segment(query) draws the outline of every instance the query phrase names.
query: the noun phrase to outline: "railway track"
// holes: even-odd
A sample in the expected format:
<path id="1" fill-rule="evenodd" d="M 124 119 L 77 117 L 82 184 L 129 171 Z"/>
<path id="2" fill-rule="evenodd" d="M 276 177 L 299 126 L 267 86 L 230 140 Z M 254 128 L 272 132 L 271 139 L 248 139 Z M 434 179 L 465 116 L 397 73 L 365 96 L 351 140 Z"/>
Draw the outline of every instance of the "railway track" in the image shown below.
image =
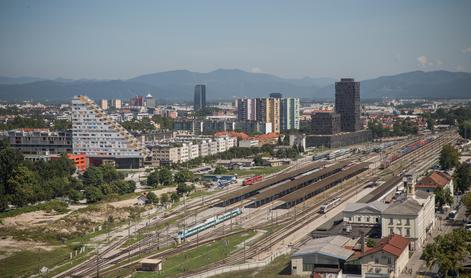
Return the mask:
<path id="1" fill-rule="evenodd" d="M 223 261 L 224 264 L 236 264 L 244 261 L 248 258 L 253 258 L 259 253 L 269 250 L 278 242 L 310 222 L 321 217 L 318 213 L 320 205 L 318 199 L 315 203 L 310 205 L 306 208 L 304 203 L 304 209 L 299 209 L 294 220 L 287 215 L 277 220 L 277 224 L 283 224 L 286 226 L 272 232 L 246 249 L 236 251 Z M 128 238 L 123 238 L 112 244 L 102 251 L 101 259 L 98 260 L 98 268 L 107 269 L 106 271 L 111 271 L 116 263 L 121 262 L 131 254 L 134 256 L 147 253 L 154 251 L 158 248 L 153 235 L 148 235 L 139 242 L 129 246 L 121 250 L 114 254 L 107 256 L 106 254 L 116 249 L 125 242 Z M 425 159 L 423 158 L 433 157 L 445 142 L 452 142 L 453 136 L 444 135 L 426 145 L 403 156 L 391 164 L 387 169 L 383 170 L 378 173 L 384 175 L 399 172 L 417 163 L 418 158 Z M 62 275 L 56 277 L 66 277 L 74 273 L 78 274 L 82 277 L 93 274 L 97 267 L 96 255 L 85 263 Z M 364 186 L 371 177 L 372 173 L 368 175 L 369 171 L 359 174 L 360 179 L 354 177 L 357 186 L 352 186 L 336 195 L 344 199 L 348 199 Z M 184 209 L 181 208 L 179 214 L 191 211 L 202 211 L 208 208 L 212 204 L 208 201 L 217 200 L 218 196 L 211 196 L 203 203 L 196 202 L 188 206 Z M 196 242 L 191 241 L 179 247 L 158 254 L 159 257 L 172 255 L 193 248 Z M 406 141 L 392 146 L 386 152 L 392 153 L 410 142 Z M 225 237 L 230 234 L 219 235 L 202 240 L 197 244 L 203 244 L 210 241 Z M 221 266 L 222 261 L 209 266 L 213 268 Z M 211 234 L 215 235 L 221 230 L 216 228 Z M 264 224 L 258 227 L 270 228 L 271 225 Z M 168 244 L 171 239 L 167 238 L 162 241 Z M 150 225 L 157 225 L 161 221 L 160 219 Z M 362 157 L 358 155 L 350 157 L 356 159 Z M 171 219 L 177 216 L 172 216 L 164 220 Z M 342 183 L 343 184 L 352 180 L 352 178 Z M 405 163 L 408 159 L 411 162 Z M 423 166 L 419 168 L 427 168 Z"/>
<path id="2" fill-rule="evenodd" d="M 220 267 L 223 265 L 238 264 L 246 261 L 246 259 L 254 257 L 261 252 L 265 252 L 269 250 L 275 245 L 291 234 L 303 227 L 308 223 L 320 218 L 322 215 L 318 213 L 321 203 L 318 202 L 301 211 L 293 221 L 283 222 L 284 226 L 268 235 L 247 248 L 235 252 L 225 259 L 211 265 L 205 270 L 193 272 L 181 277 L 190 277 L 214 268 Z M 443 145 L 453 142 L 457 138 L 457 134 L 446 134 L 429 143 L 407 154 L 398 159 L 395 163 L 391 165 L 389 171 L 402 171 L 410 167 L 417 170 L 428 168 L 431 162 L 427 160 L 436 156 Z M 357 185 L 330 197 L 339 197 L 345 200 L 352 197 L 361 189 L 366 185 L 365 181 L 369 180 L 370 176 L 365 175 L 362 179 L 356 181 Z M 306 237 L 293 244 L 294 248 L 301 246 L 306 241 L 310 238 Z M 404 160 L 412 160 L 408 163 L 397 163 Z M 416 164 L 420 159 L 423 163 Z M 387 169 L 381 171 L 387 171 Z"/>

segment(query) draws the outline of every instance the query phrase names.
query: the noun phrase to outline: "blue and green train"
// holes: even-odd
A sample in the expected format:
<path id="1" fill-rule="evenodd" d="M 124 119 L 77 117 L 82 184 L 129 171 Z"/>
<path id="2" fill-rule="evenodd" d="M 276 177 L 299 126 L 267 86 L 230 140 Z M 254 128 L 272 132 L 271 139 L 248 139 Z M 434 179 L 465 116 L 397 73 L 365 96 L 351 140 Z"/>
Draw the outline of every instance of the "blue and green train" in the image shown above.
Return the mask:
<path id="1" fill-rule="evenodd" d="M 182 240 L 189 237 L 197 234 L 202 231 L 215 226 L 218 224 L 235 217 L 241 214 L 243 212 L 238 208 L 220 215 L 215 216 L 207 219 L 202 223 L 198 224 L 194 226 L 184 230 L 177 233 L 177 238 L 178 240 Z"/>

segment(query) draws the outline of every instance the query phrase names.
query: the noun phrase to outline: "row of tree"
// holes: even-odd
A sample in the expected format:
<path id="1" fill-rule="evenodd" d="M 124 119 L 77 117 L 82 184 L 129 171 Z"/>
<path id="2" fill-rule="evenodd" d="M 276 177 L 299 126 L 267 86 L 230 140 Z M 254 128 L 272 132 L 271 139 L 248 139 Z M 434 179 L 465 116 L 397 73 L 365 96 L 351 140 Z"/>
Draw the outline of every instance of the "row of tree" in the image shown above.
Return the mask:
<path id="1" fill-rule="evenodd" d="M 174 174 L 172 172 L 170 169 L 163 167 L 164 168 L 156 169 L 149 174 L 147 178 L 147 185 L 155 188 L 161 186 L 167 186 L 171 185 L 175 183 L 180 184 L 187 182 L 192 182 L 194 178 L 192 172 L 187 169 L 180 170 Z"/>
<path id="2" fill-rule="evenodd" d="M 393 124 L 392 129 L 384 127 L 383 128 L 383 124 L 379 120 L 375 120 L 368 122 L 368 127 L 372 133 L 374 138 L 378 138 L 394 136 L 416 135 L 418 132 L 418 127 L 416 123 L 411 121 L 408 117 L 405 119 L 397 119 Z"/>
<path id="3" fill-rule="evenodd" d="M 86 197 L 88 202 L 94 202 L 102 200 L 105 196 L 113 194 L 122 194 L 134 192 L 136 184 L 132 181 L 125 181 L 123 174 L 118 172 L 114 167 L 107 165 L 103 165 L 99 167 L 91 167 L 85 171 L 85 173 L 77 178 L 73 176 L 76 170 L 73 161 L 63 156 L 53 160 L 32 162 L 24 159 L 23 154 L 4 143 L 0 146 L 0 211 L 6 210 L 9 204 L 19 207 L 59 197 L 67 197 L 73 201 L 78 201 Z"/>
<path id="4" fill-rule="evenodd" d="M 443 146 L 439 158 L 439 162 L 441 169 L 448 171 L 449 170 L 454 169 L 453 177 L 454 185 L 457 190 L 461 192 L 465 192 L 470 189 L 471 183 L 471 165 L 465 162 L 460 163 L 460 156 L 459 152 L 456 148 L 449 144 Z"/>
<path id="5" fill-rule="evenodd" d="M 170 193 L 172 194 L 165 193 L 161 194 L 160 199 L 155 193 L 151 192 L 150 191 L 147 195 L 148 202 L 155 205 L 159 205 L 159 204 L 164 206 L 170 202 L 178 202 L 181 197 L 188 194 L 192 192 L 195 188 L 193 185 L 179 184 L 178 184 L 175 192 Z"/>

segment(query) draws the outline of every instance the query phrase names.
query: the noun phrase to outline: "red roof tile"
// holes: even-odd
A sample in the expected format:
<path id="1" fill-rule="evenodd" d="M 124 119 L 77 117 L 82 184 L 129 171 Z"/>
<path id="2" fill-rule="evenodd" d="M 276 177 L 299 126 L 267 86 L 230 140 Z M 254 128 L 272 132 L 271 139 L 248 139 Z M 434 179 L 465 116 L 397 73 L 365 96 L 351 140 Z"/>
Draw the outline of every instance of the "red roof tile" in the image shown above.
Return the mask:
<path id="1" fill-rule="evenodd" d="M 399 235 L 394 234 L 380 240 L 376 246 L 375 247 L 368 250 L 362 255 L 359 257 L 363 257 L 367 255 L 382 251 L 387 252 L 397 257 L 399 257 L 406 248 L 408 248 L 409 240 L 406 238 Z"/>
<path id="2" fill-rule="evenodd" d="M 422 179 L 416 184 L 416 188 L 442 188 L 448 184 L 451 180 L 451 178 L 447 173 L 435 171 L 432 174 Z"/>

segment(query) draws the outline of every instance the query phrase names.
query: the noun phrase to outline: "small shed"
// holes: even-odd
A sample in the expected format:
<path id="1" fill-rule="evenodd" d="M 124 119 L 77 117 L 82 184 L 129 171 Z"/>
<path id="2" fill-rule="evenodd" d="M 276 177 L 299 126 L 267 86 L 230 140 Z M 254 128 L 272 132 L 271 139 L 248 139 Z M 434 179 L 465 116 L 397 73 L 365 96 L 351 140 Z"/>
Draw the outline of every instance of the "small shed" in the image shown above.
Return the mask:
<path id="1" fill-rule="evenodd" d="M 140 261 L 140 266 L 141 264 L 140 270 L 145 271 L 161 271 L 162 269 L 162 261 L 161 259 L 157 259 L 145 258 Z"/>

